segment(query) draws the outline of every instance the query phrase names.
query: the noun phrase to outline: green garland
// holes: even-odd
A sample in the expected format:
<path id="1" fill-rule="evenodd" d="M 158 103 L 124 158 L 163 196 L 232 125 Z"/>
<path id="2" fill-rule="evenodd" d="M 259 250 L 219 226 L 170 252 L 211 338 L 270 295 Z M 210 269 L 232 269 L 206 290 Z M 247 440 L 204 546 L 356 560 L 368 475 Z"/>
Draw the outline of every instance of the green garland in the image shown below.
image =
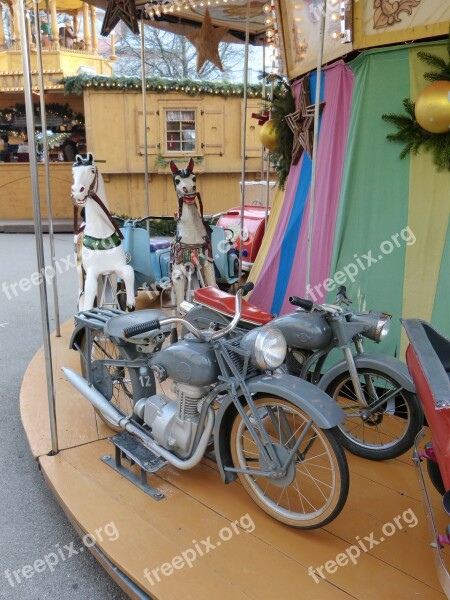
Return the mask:
<path id="1" fill-rule="evenodd" d="M 293 134 L 286 121 L 285 116 L 295 111 L 295 101 L 291 87 L 285 80 L 280 79 L 274 88 L 273 99 L 271 103 L 271 116 L 275 122 L 275 128 L 277 132 L 277 145 L 275 150 L 271 152 L 271 157 L 277 174 L 278 184 L 280 189 L 284 189 L 287 177 L 291 166 L 292 158 Z"/>
<path id="2" fill-rule="evenodd" d="M 410 98 L 405 98 L 402 103 L 407 114 L 383 114 L 382 119 L 393 124 L 397 127 L 397 133 L 386 135 L 389 141 L 406 143 L 400 155 L 401 160 L 411 153 L 416 155 L 421 148 L 432 153 L 434 163 L 438 170 L 450 170 L 450 132 L 442 133 L 434 133 L 424 130 L 417 122 L 415 116 L 415 104 Z M 425 79 L 432 82 L 445 80 L 450 81 L 450 34 L 447 46 L 449 58 L 448 62 L 441 58 L 425 52 L 418 52 L 419 59 L 437 70 L 423 74 Z"/>
<path id="3" fill-rule="evenodd" d="M 171 91 L 184 93 L 190 96 L 195 96 L 201 94 L 207 94 L 228 97 L 242 97 L 244 94 L 244 85 L 227 82 L 213 82 L 197 81 L 188 79 L 176 80 L 172 80 L 164 78 L 146 78 L 146 90 L 159 93 L 163 93 Z M 94 76 L 84 74 L 78 76 L 68 77 L 58 82 L 64 85 L 64 92 L 66 95 L 72 93 L 80 94 L 87 89 L 94 89 L 128 91 L 135 91 L 141 89 L 141 79 L 136 77 L 116 77 Z M 247 86 L 247 93 L 249 97 L 261 97 L 261 86 L 253 84 Z"/>
<path id="4" fill-rule="evenodd" d="M 82 126 L 84 125 L 84 115 L 80 113 L 75 113 L 68 104 L 63 105 L 56 103 L 51 103 L 46 105 L 46 115 L 51 116 L 60 117 L 65 125 Z M 2 123 L 14 125 L 14 121 L 15 117 L 25 117 L 26 115 L 25 104 L 16 104 L 15 106 L 6 108 L 0 110 L 0 123 Z M 36 104 L 34 106 L 34 116 L 40 116 L 40 105 Z"/>

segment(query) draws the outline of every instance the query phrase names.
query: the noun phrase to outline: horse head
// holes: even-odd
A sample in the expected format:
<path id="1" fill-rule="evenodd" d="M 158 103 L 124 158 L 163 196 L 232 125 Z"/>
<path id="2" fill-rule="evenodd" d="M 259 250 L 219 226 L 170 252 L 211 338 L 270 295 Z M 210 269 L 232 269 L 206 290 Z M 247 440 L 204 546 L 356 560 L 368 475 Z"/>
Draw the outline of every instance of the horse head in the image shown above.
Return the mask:
<path id="1" fill-rule="evenodd" d="M 197 196 L 196 185 L 196 177 L 193 172 L 194 164 L 192 157 L 185 169 L 179 169 L 174 161 L 170 161 L 170 168 L 172 172 L 175 189 L 177 193 L 180 205 L 183 202 L 190 205 L 194 204 Z"/>
<path id="2" fill-rule="evenodd" d="M 71 196 L 74 202 L 78 206 L 85 206 L 90 192 L 96 187 L 98 176 L 98 171 L 94 161 L 93 153 L 88 153 L 85 159 L 81 155 L 77 155 L 72 167 L 73 183 L 71 190 Z"/>

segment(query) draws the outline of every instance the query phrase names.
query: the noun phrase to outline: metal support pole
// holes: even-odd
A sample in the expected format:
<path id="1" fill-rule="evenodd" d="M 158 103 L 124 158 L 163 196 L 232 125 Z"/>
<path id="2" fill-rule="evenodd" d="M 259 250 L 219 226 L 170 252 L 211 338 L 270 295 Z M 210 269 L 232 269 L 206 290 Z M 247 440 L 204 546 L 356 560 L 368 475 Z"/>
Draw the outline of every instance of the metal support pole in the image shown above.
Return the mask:
<path id="1" fill-rule="evenodd" d="M 39 19 L 39 6 L 37 1 L 35 0 L 34 6 L 36 45 L 38 74 L 41 120 L 41 126 L 43 141 L 44 164 L 46 180 L 46 196 L 48 220 L 50 246 L 52 270 L 51 281 L 53 292 L 56 336 L 61 338 L 60 327 L 60 316 L 58 294 L 55 245 L 54 240 L 54 234 L 51 197 L 50 182 L 50 176 L 48 154 L 47 125 L 44 90 L 44 82 L 42 56 L 41 35 Z M 30 137 L 28 139 L 30 144 Z"/>
<path id="2" fill-rule="evenodd" d="M 143 10 L 141 16 L 141 63 L 142 95 L 143 124 L 144 132 L 144 158 L 145 182 L 146 216 L 150 215 L 149 202 L 149 180 L 148 157 L 147 121 L 147 106 L 146 83 L 145 49 L 144 21 L 143 16 Z M 150 237 L 150 220 L 146 221 L 148 233 Z"/>
<path id="3" fill-rule="evenodd" d="M 250 11 L 250 0 L 248 0 L 247 3 L 246 24 L 245 43 L 244 77 L 244 87 L 243 91 L 244 109 L 243 121 L 242 148 L 241 194 L 240 234 L 239 237 L 239 269 L 238 273 L 240 282 L 242 276 L 242 258 L 243 242 L 242 238 L 244 226 L 245 185 L 246 163 L 246 141 L 247 119 L 247 100 L 248 78 L 249 48 L 249 33 Z"/>
<path id="4" fill-rule="evenodd" d="M 52 454 L 56 454 L 58 450 L 57 430 L 52 359 L 48 313 L 48 305 L 45 278 L 41 276 L 39 285 L 41 313 L 46 371 L 49 414 Z M 19 25 L 22 42 L 21 46 L 24 87 L 24 92 L 28 140 L 34 140 L 35 131 L 34 114 L 32 95 L 31 75 L 29 51 L 29 42 L 27 38 L 24 8 L 22 0 L 17 3 Z M 29 154 L 32 191 L 37 262 L 39 272 L 44 273 L 45 267 L 40 208 L 40 198 L 38 180 L 37 158 L 33 148 Z"/>
<path id="5" fill-rule="evenodd" d="M 310 193 L 309 216 L 307 246 L 306 273 L 306 294 L 309 295 L 308 291 L 310 287 L 311 255 L 312 251 L 312 237 L 316 183 L 316 174 L 317 152 L 319 126 L 321 82 L 321 78 L 323 55 L 325 24 L 327 5 L 327 0 L 323 0 L 323 6 L 321 11 L 320 30 L 319 52 L 318 57 L 316 75 L 317 73 L 314 117 L 313 147 L 311 180 Z"/>

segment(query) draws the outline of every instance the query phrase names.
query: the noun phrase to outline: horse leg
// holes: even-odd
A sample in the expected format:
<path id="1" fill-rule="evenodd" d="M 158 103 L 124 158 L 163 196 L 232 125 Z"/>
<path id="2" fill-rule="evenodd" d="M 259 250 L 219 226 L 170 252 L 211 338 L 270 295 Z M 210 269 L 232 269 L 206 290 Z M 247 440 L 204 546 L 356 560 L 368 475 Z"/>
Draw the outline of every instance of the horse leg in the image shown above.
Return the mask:
<path id="1" fill-rule="evenodd" d="M 180 304 L 184 299 L 186 278 L 181 265 L 173 265 L 172 276 L 173 287 L 175 291 L 177 307 L 177 312 L 180 313 Z"/>
<path id="2" fill-rule="evenodd" d="M 218 287 L 216 281 L 215 277 L 214 264 L 211 262 L 207 261 L 201 268 L 204 281 L 206 286 L 209 286 Z"/>
<path id="3" fill-rule="evenodd" d="M 116 271 L 124 282 L 126 290 L 126 303 L 128 309 L 134 309 L 135 305 L 134 282 L 134 269 L 129 265 L 125 265 Z"/>
<path id="4" fill-rule="evenodd" d="M 97 295 L 98 277 L 100 273 L 98 270 L 89 267 L 86 271 L 85 290 L 84 297 L 83 310 L 89 310 L 93 308 L 96 295 Z"/>

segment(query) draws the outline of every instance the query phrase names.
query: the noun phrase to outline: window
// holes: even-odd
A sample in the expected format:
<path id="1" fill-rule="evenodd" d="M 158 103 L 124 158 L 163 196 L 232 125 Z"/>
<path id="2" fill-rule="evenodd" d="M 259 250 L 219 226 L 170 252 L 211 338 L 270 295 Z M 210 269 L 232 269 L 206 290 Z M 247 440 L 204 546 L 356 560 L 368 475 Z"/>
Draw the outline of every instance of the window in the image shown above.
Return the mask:
<path id="1" fill-rule="evenodd" d="M 166 110 L 166 152 L 191 152 L 195 151 L 196 132 L 195 114 L 195 110 L 180 111 Z"/>

